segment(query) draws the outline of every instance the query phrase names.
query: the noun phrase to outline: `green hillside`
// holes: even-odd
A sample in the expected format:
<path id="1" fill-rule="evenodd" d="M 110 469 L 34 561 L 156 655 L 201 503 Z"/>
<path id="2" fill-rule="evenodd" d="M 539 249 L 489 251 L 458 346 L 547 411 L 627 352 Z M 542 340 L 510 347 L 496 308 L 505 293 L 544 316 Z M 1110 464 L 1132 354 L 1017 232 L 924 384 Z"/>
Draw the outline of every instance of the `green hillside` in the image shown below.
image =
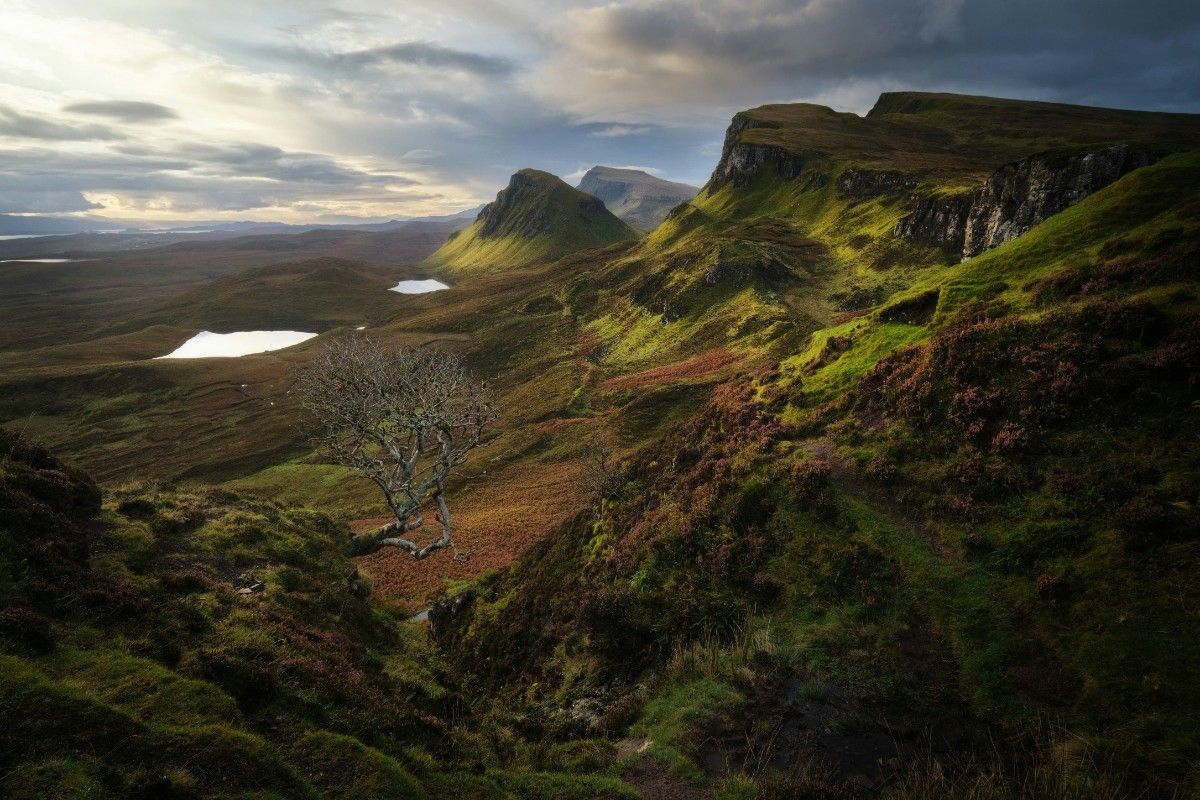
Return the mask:
<path id="1" fill-rule="evenodd" d="M 936 94 L 890 93 L 863 117 L 805 104 L 766 106 L 735 115 L 709 184 L 642 239 L 599 203 L 548 174 L 524 169 L 469 228 L 420 263 L 254 258 L 235 246 L 238 262 L 171 288 L 164 279 L 142 306 L 88 302 L 89 327 L 58 343 L 46 322 L 56 310 L 34 292 L 18 300 L 32 330 L 0 355 L 0 419 L 97 476 L 97 485 L 17 435 L 1 433 L 0 716 L 0 793 L 6 796 L 708 798 L 1181 798 L 1200 792 L 1200 583 L 1200 117 Z M 291 386 L 298 367 L 361 324 L 377 342 L 450 348 L 495 389 L 500 420 L 449 485 L 464 559 L 408 560 L 390 551 L 351 561 L 350 530 L 368 530 L 386 510 L 370 484 L 312 453 Z M 197 327 L 249 326 L 256 321 L 323 333 L 297 348 L 238 359 L 153 362 Z M 392 279 L 443 273 L 452 288 L 418 297 L 387 293 Z M 77 268 L 53 273 L 64 291 L 91 298 L 97 276 Z M 607 455 L 607 481 L 597 490 L 598 455 Z M 406 619 L 429 607 L 430 624 Z"/>
<path id="2" fill-rule="evenodd" d="M 636 239 L 636 232 L 606 209 L 598 199 L 572 188 L 556 176 L 535 169 L 523 169 L 513 175 L 508 186 L 497 195 L 497 199 L 484 208 L 473 225 L 457 233 L 428 259 L 427 263 L 457 272 L 503 269 L 557 258 L 571 253 Z"/>
<path id="3" fill-rule="evenodd" d="M 846 190 L 845 175 L 880 161 L 864 143 L 824 140 L 802 167 L 767 157 L 738 170 L 738 148 L 763 142 L 734 123 L 722 163 L 705 193 L 610 269 L 653 322 L 639 329 L 612 313 L 593 327 L 609 337 L 607 362 L 655 363 L 721 343 L 762 366 L 720 387 L 685 427 L 630 459 L 625 488 L 480 588 L 470 615 L 449 622 L 444 642 L 459 664 L 490 663 L 488 678 L 534 706 L 608 702 L 648 674 L 658 676 L 649 704 L 593 723 L 626 725 L 655 743 L 662 764 L 702 764 L 708 778 L 744 775 L 776 740 L 779 724 L 799 724 L 813 714 L 858 732 L 843 742 L 812 745 L 836 764 L 832 777 L 898 784 L 897 796 L 1005 796 L 1004 780 L 1051 783 L 1022 796 L 1125 796 L 1195 785 L 1197 683 L 1166 678 L 1195 672 L 1195 586 L 1200 478 L 1196 256 L 1200 251 L 1200 153 L 1175 154 L 1127 175 L 1006 245 L 957 266 L 939 251 L 902 242 L 892 233 L 914 187 L 889 179 L 874 197 Z M 931 728 L 969 748 L 973 737 L 1004 736 L 1023 776 L 996 777 L 1010 766 L 991 765 L 974 789 L 923 773 L 863 767 L 852 754 L 892 757 L 870 742 L 882 730 L 914 750 Z M 1016 156 L 1036 154 L 1059 139 L 1012 143 L 960 166 L 931 155 L 914 176 L 957 190 Z M 836 120 L 839 114 L 802 107 L 773 110 L 768 136 L 788 153 L 809 152 L 813 119 Z M 1050 138 L 1090 119 L 1087 137 L 1105 145 L 1131 134 L 1119 112 L 1106 142 L 1102 111 L 1066 109 L 1062 120 L 1042 120 Z M 1200 119 L 1147 118 L 1177 134 L 1154 139 L 1160 148 L 1191 146 Z M 725 768 L 714 771 L 703 758 L 712 736 L 728 736 Z M 946 126 L 950 98 L 904 110 Z M 725 292 L 706 279 L 717 264 L 745 265 Z M 797 681 L 811 692 L 808 711 L 787 686 Z M 1064 762 L 1059 736 L 1074 737 L 1075 750 Z M 1009 117 L 1017 104 L 991 101 L 987 107 Z"/>
<path id="4" fill-rule="evenodd" d="M 533 762 L 484 767 L 483 742 L 461 725 L 468 708 L 457 687 L 445 684 L 437 656 L 420 630 L 370 603 L 370 583 L 342 552 L 343 527 L 320 514 L 219 490 L 170 490 L 134 485 L 101 494 L 91 479 L 9 433 L 0 433 L 0 793 L 9 798 L 323 798 L 512 798 L 516 797 L 629 798 L 633 791 L 616 778 L 572 776 L 570 749 L 540 753 Z"/>

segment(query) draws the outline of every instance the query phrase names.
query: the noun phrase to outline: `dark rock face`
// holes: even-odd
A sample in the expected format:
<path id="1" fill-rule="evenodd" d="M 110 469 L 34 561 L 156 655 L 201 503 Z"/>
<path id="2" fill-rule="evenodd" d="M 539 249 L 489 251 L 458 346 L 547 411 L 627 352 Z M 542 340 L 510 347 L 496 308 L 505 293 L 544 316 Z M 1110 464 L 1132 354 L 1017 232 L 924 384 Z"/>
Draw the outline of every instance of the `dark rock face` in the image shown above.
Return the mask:
<path id="1" fill-rule="evenodd" d="M 969 195 L 956 196 L 919 198 L 913 211 L 897 223 L 893 230 L 894 236 L 918 243 L 936 246 L 961 255 L 965 233 L 966 221 L 972 209 L 973 197 Z"/>
<path id="2" fill-rule="evenodd" d="M 794 273 L 787 263 L 777 258 L 765 257 L 753 260 L 728 260 L 717 257 L 706 273 L 703 281 L 709 285 L 728 284 L 739 287 L 750 283 L 757 279 L 769 282 L 781 282 L 794 277 Z"/>
<path id="3" fill-rule="evenodd" d="M 1114 182 L 1130 171 L 1151 163 L 1153 159 L 1146 153 L 1130 152 L 1126 145 L 1117 145 L 1085 156 L 1075 156 L 1058 163 L 1038 157 L 1004 167 L 991 177 L 978 196 L 967 221 L 963 252 L 968 257 L 1016 238 L 1044 220 Z"/>
<path id="4" fill-rule="evenodd" d="M 1125 174 L 1155 161 L 1149 153 L 1131 151 L 1122 143 L 1091 153 L 1066 157 L 1038 155 L 1005 166 L 996 171 L 979 190 L 970 195 L 919 199 L 913 211 L 894 226 L 894 235 L 914 242 L 939 246 L 966 259 L 1015 239 L 1046 219 L 1116 181 Z"/>
<path id="5" fill-rule="evenodd" d="M 471 608 L 475 599 L 475 594 L 473 590 L 466 590 L 452 597 L 446 598 L 440 598 L 433 603 L 428 612 L 431 634 L 436 638 L 447 636 L 457 631 L 459 627 L 465 618 L 464 614 Z"/>
<path id="6" fill-rule="evenodd" d="M 917 181 L 907 174 L 897 171 L 882 171 L 849 169 L 838 179 L 837 186 L 838 193 L 844 197 L 866 197 L 910 191 L 916 187 Z"/>
<path id="7" fill-rule="evenodd" d="M 786 180 L 791 180 L 801 175 L 805 166 L 805 159 L 780 147 L 742 143 L 740 139 L 742 133 L 750 129 L 770 126 L 739 113 L 734 118 L 727 131 L 720 160 L 706 187 L 709 192 L 713 192 L 727 185 L 742 187 L 748 185 L 759 170 L 765 168 L 770 169 Z"/>

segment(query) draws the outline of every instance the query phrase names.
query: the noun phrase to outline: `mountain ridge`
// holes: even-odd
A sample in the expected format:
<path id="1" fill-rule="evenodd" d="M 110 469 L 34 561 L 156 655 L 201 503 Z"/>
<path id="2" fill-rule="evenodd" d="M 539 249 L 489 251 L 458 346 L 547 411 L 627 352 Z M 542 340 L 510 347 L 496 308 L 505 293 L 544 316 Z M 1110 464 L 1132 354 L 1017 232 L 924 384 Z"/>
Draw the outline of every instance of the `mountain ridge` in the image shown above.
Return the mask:
<path id="1" fill-rule="evenodd" d="M 579 190 L 597 197 L 617 216 L 639 230 L 650 230 L 662 222 L 673 208 L 693 198 L 701 190 L 688 184 L 665 180 L 636 169 L 610 167 L 598 165 L 588 170 L 577 185 Z"/>
<path id="2" fill-rule="evenodd" d="M 638 235 L 631 227 L 611 213 L 598 198 L 575 189 L 550 173 L 526 167 L 513 174 L 508 185 L 497 194 L 496 200 L 484 206 L 473 224 L 455 234 L 436 252 L 427 259 L 428 264 L 455 270 L 484 270 L 526 265 L 535 261 L 556 258 L 575 252 L 634 240 Z"/>

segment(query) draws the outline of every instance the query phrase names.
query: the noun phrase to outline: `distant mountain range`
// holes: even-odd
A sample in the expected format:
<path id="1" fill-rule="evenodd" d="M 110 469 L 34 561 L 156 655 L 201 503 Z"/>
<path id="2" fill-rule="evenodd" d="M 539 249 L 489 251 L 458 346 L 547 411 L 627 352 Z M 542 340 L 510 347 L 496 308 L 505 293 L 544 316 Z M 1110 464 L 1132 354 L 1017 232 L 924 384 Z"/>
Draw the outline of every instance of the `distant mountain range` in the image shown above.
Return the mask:
<path id="1" fill-rule="evenodd" d="M 641 170 L 599 166 L 595 166 L 584 175 L 577 188 L 600 199 L 612 213 L 633 227 L 645 231 L 651 230 L 664 220 L 672 208 L 695 197 L 700 192 L 699 187 L 660 179 Z"/>
<path id="2" fill-rule="evenodd" d="M 399 217 L 374 221 L 327 223 L 288 223 L 250 220 L 226 221 L 173 222 L 153 224 L 143 221 L 108 219 L 96 217 L 61 217 L 0 214 L 0 236 L 27 236 L 66 235 L 86 233 L 195 233 L 221 232 L 247 234 L 285 233 L 327 229 L 368 230 L 388 230 L 398 228 L 412 222 L 437 222 L 475 219 L 482 205 L 453 214 L 418 217 Z"/>

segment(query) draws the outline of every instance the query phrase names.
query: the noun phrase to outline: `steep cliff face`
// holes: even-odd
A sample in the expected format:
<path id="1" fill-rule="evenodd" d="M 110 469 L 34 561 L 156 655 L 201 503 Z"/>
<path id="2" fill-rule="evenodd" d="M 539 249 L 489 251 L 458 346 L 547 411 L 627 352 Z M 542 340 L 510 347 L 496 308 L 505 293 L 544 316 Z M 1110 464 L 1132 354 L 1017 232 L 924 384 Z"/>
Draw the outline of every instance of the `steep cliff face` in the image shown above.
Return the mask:
<path id="1" fill-rule="evenodd" d="M 771 123 L 754 119 L 743 112 L 735 115 L 726 133 L 720 160 L 705 188 L 710 194 L 728 185 L 742 187 L 748 185 L 758 171 L 764 168 L 770 169 L 786 180 L 791 180 L 799 176 L 805 168 L 806 160 L 800 155 L 777 146 L 742 142 L 742 134 L 749 129 L 773 127 Z"/>
<path id="2" fill-rule="evenodd" d="M 1156 159 L 1149 153 L 1131 150 L 1124 143 L 1086 154 L 1061 157 L 1038 155 L 1004 166 L 991 175 L 982 187 L 973 194 L 919 199 L 913 211 L 895 225 L 894 235 L 916 242 L 938 246 L 968 258 L 1017 238 L 1044 220 L 1109 185 L 1132 170 L 1148 165 Z"/>
<path id="3" fill-rule="evenodd" d="M 899 171 L 889 170 L 874 170 L 850 169 L 845 171 L 837 181 L 837 191 L 843 197 L 862 198 L 912 190 L 917 186 L 917 181 L 912 176 Z"/>
<path id="4" fill-rule="evenodd" d="M 913 211 L 897 222 L 893 230 L 893 236 L 915 242 L 939 247 L 955 254 L 961 254 L 965 236 L 966 223 L 974 202 L 973 195 L 953 195 L 947 196 L 917 198 Z"/>

